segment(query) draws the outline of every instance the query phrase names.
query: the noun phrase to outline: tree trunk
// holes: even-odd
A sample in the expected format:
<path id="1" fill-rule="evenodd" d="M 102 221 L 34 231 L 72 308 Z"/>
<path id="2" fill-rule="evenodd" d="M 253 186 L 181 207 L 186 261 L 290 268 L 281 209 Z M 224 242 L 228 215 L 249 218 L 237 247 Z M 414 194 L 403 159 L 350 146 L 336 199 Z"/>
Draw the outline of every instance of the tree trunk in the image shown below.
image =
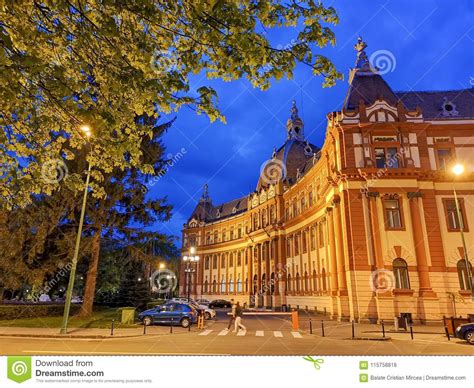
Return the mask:
<path id="1" fill-rule="evenodd" d="M 86 317 L 91 315 L 93 311 L 93 306 L 95 294 L 97 276 L 100 252 L 100 248 L 102 225 L 100 224 L 96 229 L 96 231 L 92 239 L 91 257 L 87 274 L 83 300 L 82 307 L 77 316 Z"/>

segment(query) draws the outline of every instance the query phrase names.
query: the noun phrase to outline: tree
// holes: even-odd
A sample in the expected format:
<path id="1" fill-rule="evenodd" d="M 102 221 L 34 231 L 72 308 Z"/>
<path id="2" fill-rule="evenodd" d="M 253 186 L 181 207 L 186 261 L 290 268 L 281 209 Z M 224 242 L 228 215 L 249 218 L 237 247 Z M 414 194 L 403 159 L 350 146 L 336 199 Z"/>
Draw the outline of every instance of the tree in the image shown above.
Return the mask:
<path id="1" fill-rule="evenodd" d="M 125 269 L 118 296 L 118 300 L 121 305 L 125 307 L 134 307 L 141 308 L 145 307 L 150 295 L 149 287 L 149 283 L 145 277 L 143 263 L 131 261 Z"/>
<path id="2" fill-rule="evenodd" d="M 0 108 L 0 124 L 4 129 L 0 134 L 0 185 L 1 205 L 7 207 L 24 206 L 33 201 L 30 194 L 50 194 L 64 185 L 74 192 L 83 189 L 83 182 L 72 174 L 61 180 L 44 179 L 45 167 L 56 167 L 78 155 L 69 149 L 79 150 L 87 143 L 79 128 L 83 123 L 92 126 L 97 145 L 87 157 L 95 167 L 92 184 L 96 198 L 105 195 L 102 185 L 105 176 L 115 168 L 123 170 L 134 166 L 145 173 L 153 173 L 153 168 L 142 159 L 142 142 L 149 129 L 136 123 L 135 117 L 145 114 L 155 119 L 161 114 L 176 111 L 185 105 L 210 118 L 224 120 L 218 108 L 217 95 L 211 87 L 201 84 L 195 91 L 190 87 L 189 74 L 203 73 L 209 78 L 219 78 L 227 81 L 245 77 L 256 87 L 266 89 L 272 79 L 291 78 L 297 62 L 303 62 L 312 68 L 315 75 L 323 75 L 325 87 L 342 78 L 329 59 L 318 53 L 316 49 L 335 43 L 335 37 L 328 25 L 338 23 L 338 18 L 334 9 L 312 1 L 284 2 L 240 0 L 176 1 L 143 0 L 139 1 L 67 0 L 19 1 L 7 0 L 0 9 Z M 285 48 L 272 47 L 265 31 L 285 26 L 295 27 L 295 39 Z"/>

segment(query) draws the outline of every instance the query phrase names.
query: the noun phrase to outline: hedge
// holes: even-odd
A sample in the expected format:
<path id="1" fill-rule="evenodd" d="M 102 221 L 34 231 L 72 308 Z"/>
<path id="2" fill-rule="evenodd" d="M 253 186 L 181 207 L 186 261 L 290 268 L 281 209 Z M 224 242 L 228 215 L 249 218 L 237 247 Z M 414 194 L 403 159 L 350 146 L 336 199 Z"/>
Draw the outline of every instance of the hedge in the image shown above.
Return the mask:
<path id="1" fill-rule="evenodd" d="M 38 304 L 39 305 L 27 304 L 21 304 L 17 305 L 0 305 L 0 320 L 8 320 L 22 318 L 31 318 L 51 316 L 59 316 L 63 315 L 64 309 L 64 305 Z M 73 304 L 71 307 L 70 314 L 72 315 L 76 313 L 80 310 L 81 305 Z"/>

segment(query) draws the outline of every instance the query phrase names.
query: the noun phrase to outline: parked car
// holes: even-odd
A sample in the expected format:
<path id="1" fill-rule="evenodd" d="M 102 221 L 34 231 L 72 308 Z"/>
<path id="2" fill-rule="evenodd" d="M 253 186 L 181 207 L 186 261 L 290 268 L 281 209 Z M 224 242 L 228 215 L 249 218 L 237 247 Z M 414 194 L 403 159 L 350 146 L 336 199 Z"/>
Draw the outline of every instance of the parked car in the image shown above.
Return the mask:
<path id="1" fill-rule="evenodd" d="M 189 305 L 184 303 L 177 303 L 173 302 L 146 310 L 142 312 L 138 315 L 139 320 L 146 326 L 154 324 L 163 324 L 180 325 L 185 328 L 196 322 L 198 313 L 197 313 L 196 309 Z"/>
<path id="2" fill-rule="evenodd" d="M 197 303 L 201 305 L 206 305 L 207 307 L 210 303 L 210 301 L 206 299 L 197 299 L 196 302 Z"/>
<path id="3" fill-rule="evenodd" d="M 199 304 L 196 302 L 190 302 L 191 305 L 204 314 L 204 318 L 207 320 L 214 318 L 216 315 L 216 311 L 208 306 L 207 305 Z"/>
<path id="4" fill-rule="evenodd" d="M 232 303 L 229 301 L 218 299 L 219 300 L 215 300 L 209 303 L 209 308 L 230 308 L 232 307 Z"/>
<path id="5" fill-rule="evenodd" d="M 461 325 L 457 327 L 455 333 L 457 338 L 461 339 L 466 340 L 469 344 L 474 345 L 474 323 L 467 323 Z"/>

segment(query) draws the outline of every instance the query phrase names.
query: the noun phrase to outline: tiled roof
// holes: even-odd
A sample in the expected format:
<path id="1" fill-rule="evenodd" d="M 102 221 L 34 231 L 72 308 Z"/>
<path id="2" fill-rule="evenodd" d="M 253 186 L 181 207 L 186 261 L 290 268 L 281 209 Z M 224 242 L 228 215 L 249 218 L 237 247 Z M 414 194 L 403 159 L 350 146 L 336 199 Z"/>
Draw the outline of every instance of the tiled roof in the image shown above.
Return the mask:
<path id="1" fill-rule="evenodd" d="M 421 91 L 399 92 L 394 93 L 398 99 L 401 99 L 407 109 L 413 110 L 417 107 L 421 108 L 424 119 L 444 119 L 449 118 L 453 119 L 460 118 L 474 118 L 474 88 L 446 91 Z M 445 101 L 449 102 L 453 104 L 457 112 L 458 113 L 447 117 L 444 112 L 443 105 Z"/>

